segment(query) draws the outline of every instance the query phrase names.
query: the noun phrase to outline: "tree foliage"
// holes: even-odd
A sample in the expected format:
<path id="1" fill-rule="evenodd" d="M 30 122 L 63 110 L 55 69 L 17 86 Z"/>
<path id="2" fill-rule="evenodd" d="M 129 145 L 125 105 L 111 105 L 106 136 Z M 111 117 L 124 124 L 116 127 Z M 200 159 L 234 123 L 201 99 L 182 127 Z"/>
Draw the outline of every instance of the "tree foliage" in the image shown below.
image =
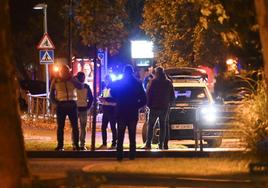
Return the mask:
<path id="1" fill-rule="evenodd" d="M 164 66 L 175 66 L 196 65 L 203 65 L 212 66 L 221 63 L 226 55 L 228 46 L 233 45 L 240 45 L 240 40 L 236 32 L 228 28 L 228 17 L 222 5 L 219 0 L 173 0 L 169 1 L 161 0 L 147 0 L 144 7 L 144 14 L 143 12 L 144 21 L 141 26 L 152 39 L 155 45 L 155 50 L 157 61 Z"/>
<path id="2" fill-rule="evenodd" d="M 258 26 L 256 17 L 256 13 L 254 3 L 254 1 L 250 0 L 238 0 L 234 1 L 226 0 L 221 0 L 226 11 L 229 17 L 229 23 L 230 27 L 234 29 L 238 32 L 240 39 L 242 48 L 238 48 L 236 47 L 230 48 L 230 50 L 234 56 L 238 57 L 240 63 L 243 68 L 249 70 L 256 69 L 260 68 L 263 64 L 262 59 L 261 44 L 258 30 Z"/>
<path id="3" fill-rule="evenodd" d="M 235 124 L 241 132 L 241 138 L 245 143 L 248 150 L 259 160 L 263 160 L 267 161 L 268 147 L 268 110 L 267 112 L 268 103 L 266 89 L 267 91 L 267 86 L 264 79 L 260 79 L 264 76 L 262 71 L 258 72 L 253 72 L 257 80 L 254 80 L 248 77 L 241 76 L 242 80 L 248 85 L 245 97 L 239 104 L 235 109 L 235 114 L 237 121 Z M 245 76 L 251 76 L 250 74 Z"/>
<path id="4" fill-rule="evenodd" d="M 125 0 L 101 0 L 103 1 L 95 0 L 81 0 L 77 2 L 75 8 L 75 12 L 74 19 L 77 25 L 77 28 L 82 39 L 83 44 L 89 46 L 95 46 L 98 48 L 108 48 L 110 53 L 113 54 L 117 53 L 122 44 L 123 40 L 126 39 L 127 33 L 126 28 L 127 14 L 125 8 Z"/>

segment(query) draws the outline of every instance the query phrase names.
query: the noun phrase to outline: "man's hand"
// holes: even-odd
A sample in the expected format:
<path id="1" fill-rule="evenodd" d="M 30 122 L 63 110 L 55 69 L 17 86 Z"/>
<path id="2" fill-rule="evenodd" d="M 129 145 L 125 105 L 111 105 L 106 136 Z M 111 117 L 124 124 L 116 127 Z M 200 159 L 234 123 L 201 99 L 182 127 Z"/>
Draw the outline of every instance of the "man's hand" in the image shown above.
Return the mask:
<path id="1" fill-rule="evenodd" d="M 100 96 L 99 101 L 102 103 L 106 102 L 105 98 L 101 97 Z"/>

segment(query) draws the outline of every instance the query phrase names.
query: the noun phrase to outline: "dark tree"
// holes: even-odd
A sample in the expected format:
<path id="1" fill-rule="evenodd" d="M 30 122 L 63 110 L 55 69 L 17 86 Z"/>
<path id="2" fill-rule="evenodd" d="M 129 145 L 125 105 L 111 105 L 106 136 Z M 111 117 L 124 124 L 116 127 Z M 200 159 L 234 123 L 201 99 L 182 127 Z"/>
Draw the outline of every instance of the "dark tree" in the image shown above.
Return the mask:
<path id="1" fill-rule="evenodd" d="M 21 122 L 18 109 L 16 81 L 14 66 L 12 59 L 10 29 L 8 0 L 2 0 L 0 3 L 0 21 L 1 25 L 0 30 L 0 94 L 0 127 L 1 125 L 0 134 L 0 143 L 1 147 L 0 154 L 0 185 L 9 188 L 16 188 L 20 187 L 20 180 L 22 176 L 29 176 L 27 165 L 24 148 L 24 143 L 21 126 Z"/>

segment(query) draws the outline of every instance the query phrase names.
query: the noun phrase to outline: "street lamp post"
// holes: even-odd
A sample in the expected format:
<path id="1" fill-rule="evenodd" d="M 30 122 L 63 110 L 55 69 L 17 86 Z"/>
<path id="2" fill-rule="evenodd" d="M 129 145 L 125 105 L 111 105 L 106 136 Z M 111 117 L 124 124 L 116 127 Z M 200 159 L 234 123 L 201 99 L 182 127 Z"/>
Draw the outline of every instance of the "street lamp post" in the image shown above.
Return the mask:
<path id="1" fill-rule="evenodd" d="M 38 10 L 43 10 L 43 16 L 44 14 L 43 21 L 43 26 L 44 34 L 48 33 L 47 32 L 47 4 L 41 3 L 42 4 L 37 4 L 37 5 L 33 7 L 33 9 Z M 48 65 L 46 62 L 45 66 L 46 80 L 46 97 L 47 99 L 46 112 L 49 113 L 49 99 L 48 101 L 49 95 L 49 74 Z"/>
<path id="2" fill-rule="evenodd" d="M 68 31 L 68 36 L 69 34 L 68 39 L 68 63 L 70 66 L 73 72 L 72 56 L 72 26 L 73 12 L 72 8 L 73 2 L 72 0 L 69 0 L 69 13 L 68 17 L 69 15 Z"/>

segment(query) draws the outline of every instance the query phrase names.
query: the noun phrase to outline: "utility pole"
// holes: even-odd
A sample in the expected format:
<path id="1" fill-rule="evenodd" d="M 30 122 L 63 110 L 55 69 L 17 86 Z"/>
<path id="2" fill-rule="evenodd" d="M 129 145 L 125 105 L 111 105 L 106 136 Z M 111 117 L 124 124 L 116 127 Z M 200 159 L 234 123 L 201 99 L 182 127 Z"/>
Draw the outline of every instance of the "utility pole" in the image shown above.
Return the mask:
<path id="1" fill-rule="evenodd" d="M 93 87 L 93 94 L 94 98 L 93 99 L 93 103 L 92 126 L 92 130 L 91 147 L 91 151 L 95 151 L 95 147 L 96 133 L 96 125 L 97 109 L 97 54 L 97 49 L 95 44 L 94 46 L 94 57 L 93 61 L 94 65 L 94 70 Z"/>
<path id="2" fill-rule="evenodd" d="M 69 0 L 69 4 L 68 19 L 69 19 L 68 24 L 68 63 L 72 70 L 73 72 L 72 56 L 72 29 L 73 13 L 73 4 L 72 0 Z"/>
<path id="3" fill-rule="evenodd" d="M 96 126 L 97 108 L 97 48 L 96 41 L 95 39 L 94 50 L 94 56 L 93 60 L 94 66 L 94 70 L 93 87 L 93 105 L 92 124 L 91 147 L 91 151 L 95 151 L 96 132 Z M 95 7 L 92 11 L 93 11 L 93 17 L 95 20 L 96 16 L 96 11 L 98 4 L 98 2 L 94 1 L 97 3 Z M 96 28 L 94 23 L 93 27 L 93 31 L 96 32 Z"/>

